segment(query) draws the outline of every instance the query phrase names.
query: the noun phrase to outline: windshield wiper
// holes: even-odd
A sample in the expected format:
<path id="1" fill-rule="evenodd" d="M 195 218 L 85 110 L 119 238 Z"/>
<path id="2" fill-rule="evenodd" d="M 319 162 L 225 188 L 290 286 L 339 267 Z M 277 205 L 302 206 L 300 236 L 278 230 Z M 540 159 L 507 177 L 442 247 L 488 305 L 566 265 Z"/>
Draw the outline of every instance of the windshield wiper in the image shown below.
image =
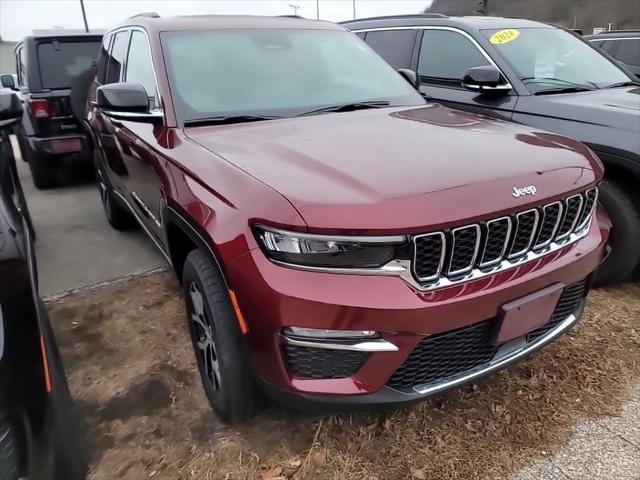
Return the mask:
<path id="1" fill-rule="evenodd" d="M 557 78 L 546 78 L 526 77 L 521 79 L 525 85 L 532 84 L 548 83 L 551 84 L 555 83 L 559 84 L 568 85 L 564 88 L 557 88 L 541 90 L 535 93 L 535 95 L 549 93 L 564 93 L 595 90 L 600 88 L 594 83 L 587 80 L 588 85 L 572 82 Z"/>
<path id="2" fill-rule="evenodd" d="M 640 82 L 636 81 L 633 81 L 629 80 L 631 81 L 626 81 L 614 83 L 609 85 L 607 85 L 602 88 L 614 88 L 618 87 L 635 86 L 640 86 Z"/>
<path id="3" fill-rule="evenodd" d="M 374 108 L 382 108 L 390 105 L 390 102 L 386 101 L 364 101 L 360 102 L 355 102 L 323 107 L 299 114 L 298 116 L 304 116 L 317 114 L 321 113 L 340 112 L 354 111 L 356 110 Z"/>
<path id="4" fill-rule="evenodd" d="M 183 123 L 186 126 L 221 125 L 224 124 L 245 123 L 249 122 L 269 120 L 277 119 L 283 117 L 273 116 L 251 115 L 231 115 L 229 116 L 221 116 L 207 117 L 187 120 Z"/>

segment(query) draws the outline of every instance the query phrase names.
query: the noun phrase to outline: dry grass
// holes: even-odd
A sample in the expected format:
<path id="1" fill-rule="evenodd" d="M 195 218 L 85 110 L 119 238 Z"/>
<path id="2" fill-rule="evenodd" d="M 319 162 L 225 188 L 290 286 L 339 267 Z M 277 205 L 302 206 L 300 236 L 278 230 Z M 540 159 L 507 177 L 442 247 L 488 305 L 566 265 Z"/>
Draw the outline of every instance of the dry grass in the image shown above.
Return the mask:
<path id="1" fill-rule="evenodd" d="M 575 329 L 531 359 L 481 382 L 403 410 L 335 416 L 321 420 L 273 407 L 249 424 L 234 428 L 219 424 L 210 410 L 200 386 L 186 330 L 180 290 L 168 273 L 133 280 L 81 296 L 69 297 L 51 305 L 51 314 L 69 375 L 71 387 L 87 419 L 93 466 L 91 478 L 95 480 L 119 478 L 208 479 L 281 478 L 364 479 L 428 478 L 432 479 L 504 478 L 541 456 L 552 454 L 565 441 L 578 418 L 618 414 L 631 386 L 640 380 L 640 284 L 592 292 L 584 318 Z"/>

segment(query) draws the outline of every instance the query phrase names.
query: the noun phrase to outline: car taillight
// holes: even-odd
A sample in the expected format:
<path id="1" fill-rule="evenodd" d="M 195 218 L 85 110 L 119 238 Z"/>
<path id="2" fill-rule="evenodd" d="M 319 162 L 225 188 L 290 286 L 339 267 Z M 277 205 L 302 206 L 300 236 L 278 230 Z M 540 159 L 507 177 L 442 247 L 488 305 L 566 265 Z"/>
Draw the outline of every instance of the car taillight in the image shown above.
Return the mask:
<path id="1" fill-rule="evenodd" d="M 47 100 L 30 100 L 29 107 L 30 105 L 30 110 L 32 114 L 35 118 L 48 118 L 50 114 L 49 111 L 49 106 Z"/>

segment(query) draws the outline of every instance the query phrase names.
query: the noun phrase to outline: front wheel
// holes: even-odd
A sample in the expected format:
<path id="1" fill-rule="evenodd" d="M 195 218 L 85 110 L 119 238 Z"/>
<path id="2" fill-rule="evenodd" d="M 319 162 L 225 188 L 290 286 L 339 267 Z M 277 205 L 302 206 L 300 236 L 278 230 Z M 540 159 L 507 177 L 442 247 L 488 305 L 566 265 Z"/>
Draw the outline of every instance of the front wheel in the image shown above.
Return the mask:
<path id="1" fill-rule="evenodd" d="M 225 283 L 217 267 L 202 250 L 196 249 L 187 256 L 183 270 L 183 286 L 187 312 L 189 329 L 200 375 L 206 395 L 215 412 L 226 422 L 240 422 L 253 416 L 263 405 L 263 395 L 255 380 L 249 357 Z"/>
<path id="2" fill-rule="evenodd" d="M 595 286 L 603 286 L 619 283 L 627 279 L 636 268 L 640 267 L 640 212 L 638 208 L 624 189 L 609 180 L 605 180 L 602 184 L 599 191 L 599 200 L 611 220 L 612 226 L 609 239 L 610 254 L 597 271 L 594 282 Z"/>

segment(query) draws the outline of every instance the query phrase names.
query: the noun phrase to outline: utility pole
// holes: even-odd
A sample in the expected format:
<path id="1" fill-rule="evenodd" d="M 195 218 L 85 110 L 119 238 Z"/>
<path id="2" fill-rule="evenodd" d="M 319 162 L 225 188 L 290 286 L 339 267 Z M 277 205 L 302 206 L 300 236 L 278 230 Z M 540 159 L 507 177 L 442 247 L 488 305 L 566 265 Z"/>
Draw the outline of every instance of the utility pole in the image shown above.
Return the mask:
<path id="1" fill-rule="evenodd" d="M 353 14 L 353 19 L 356 19 L 356 0 L 352 0 Z"/>
<path id="2" fill-rule="evenodd" d="M 294 15 L 297 16 L 298 14 L 298 10 L 300 7 L 299 5 L 291 4 L 289 4 L 289 8 L 290 6 L 294 11 Z"/>
<path id="3" fill-rule="evenodd" d="M 80 0 L 81 9 L 84 23 L 85 31 L 87 33 L 89 33 L 89 31 L 84 4 L 83 0 Z"/>
<path id="4" fill-rule="evenodd" d="M 319 0 L 316 0 L 316 6 L 317 20 L 321 19 L 320 18 L 319 4 Z"/>

